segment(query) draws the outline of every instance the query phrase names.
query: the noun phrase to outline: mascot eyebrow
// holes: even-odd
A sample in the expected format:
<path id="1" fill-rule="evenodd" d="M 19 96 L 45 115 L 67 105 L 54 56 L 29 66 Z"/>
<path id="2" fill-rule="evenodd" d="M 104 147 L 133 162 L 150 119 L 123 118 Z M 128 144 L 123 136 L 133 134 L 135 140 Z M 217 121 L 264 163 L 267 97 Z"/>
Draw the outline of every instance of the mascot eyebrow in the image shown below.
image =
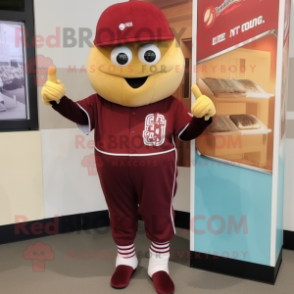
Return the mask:
<path id="1" fill-rule="evenodd" d="M 129 1 L 111 6 L 103 13 L 98 21 L 94 45 L 90 50 L 87 70 L 89 80 L 95 93 L 84 99 L 74 102 L 66 96 L 65 86 L 57 79 L 55 67 L 49 68 L 48 80 L 42 90 L 42 98 L 45 103 L 66 118 L 76 123 L 82 132 L 87 135 L 94 130 L 96 165 L 100 181 L 110 214 L 112 235 L 117 247 L 117 255 L 114 274 L 111 279 L 111 286 L 117 290 L 127 287 L 138 264 L 134 243 L 138 226 L 138 213 L 145 223 L 147 238 L 151 241 L 148 273 L 158 294 L 172 294 L 176 290 L 169 273 L 170 241 L 175 235 L 173 200 L 176 194 L 177 180 L 177 152 L 173 137 L 177 136 L 182 140 L 189 141 L 199 136 L 211 122 L 216 112 L 212 101 L 201 93 L 195 84 L 192 90 L 197 99 L 190 112 L 179 99 L 172 96 L 176 92 L 182 81 L 185 68 L 185 60 L 181 49 L 176 40 L 162 11 L 152 4 L 141 1 Z M 118 29 L 128 30 L 128 34 L 116 34 Z M 114 34 L 100 34 L 105 27 Z"/>

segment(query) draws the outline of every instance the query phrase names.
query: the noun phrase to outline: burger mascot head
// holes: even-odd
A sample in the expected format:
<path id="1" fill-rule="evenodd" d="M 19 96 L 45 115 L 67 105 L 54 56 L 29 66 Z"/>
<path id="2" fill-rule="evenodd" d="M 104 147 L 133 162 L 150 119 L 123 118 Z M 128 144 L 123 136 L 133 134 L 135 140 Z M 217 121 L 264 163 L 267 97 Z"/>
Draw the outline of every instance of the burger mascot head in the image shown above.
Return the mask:
<path id="1" fill-rule="evenodd" d="M 117 255 L 114 274 L 111 279 L 111 287 L 118 289 L 126 288 L 138 265 L 134 242 L 138 226 L 138 214 L 143 218 L 147 237 L 151 241 L 148 273 L 158 294 L 174 294 L 175 286 L 169 274 L 170 241 L 174 236 L 175 232 L 173 202 L 177 186 L 177 153 L 174 142 L 174 137 L 187 141 L 194 139 L 201 134 L 210 123 L 216 111 L 212 101 L 201 93 L 195 84 L 191 89 L 197 99 L 189 112 L 181 102 L 172 96 L 182 81 L 184 70 L 184 56 L 175 38 L 163 13 L 152 4 L 140 1 L 130 1 L 111 6 L 105 10 L 98 21 L 94 43 L 90 51 L 87 67 L 89 80 L 96 93 L 82 100 L 75 102 L 65 96 L 65 87 L 56 77 L 56 68 L 49 68 L 48 80 L 42 90 L 43 102 L 65 117 L 75 122 L 84 133 L 88 134 L 94 129 L 95 145 L 95 154 L 97 169 L 110 214 L 112 235 L 117 247 Z"/>

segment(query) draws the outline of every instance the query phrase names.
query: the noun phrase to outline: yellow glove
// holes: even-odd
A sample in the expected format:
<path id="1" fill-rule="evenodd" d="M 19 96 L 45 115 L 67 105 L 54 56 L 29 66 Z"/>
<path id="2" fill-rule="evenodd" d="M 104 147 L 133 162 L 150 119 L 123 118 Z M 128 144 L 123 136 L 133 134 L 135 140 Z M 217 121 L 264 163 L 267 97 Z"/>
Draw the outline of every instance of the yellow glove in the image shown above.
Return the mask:
<path id="1" fill-rule="evenodd" d="M 55 101 L 59 104 L 60 103 L 60 99 L 64 96 L 66 91 L 65 87 L 61 82 L 60 80 L 57 80 L 56 75 L 56 69 L 53 65 L 48 68 L 48 80 L 43 87 L 41 93 L 42 99 L 45 104 L 49 106 L 52 106 L 49 101 Z"/>
<path id="2" fill-rule="evenodd" d="M 196 99 L 195 103 L 193 104 L 191 112 L 196 118 L 200 118 L 205 117 L 206 122 L 207 121 L 216 114 L 216 110 L 214 104 L 210 98 L 202 94 L 200 90 L 197 85 L 193 85 L 192 87 L 192 91 Z"/>

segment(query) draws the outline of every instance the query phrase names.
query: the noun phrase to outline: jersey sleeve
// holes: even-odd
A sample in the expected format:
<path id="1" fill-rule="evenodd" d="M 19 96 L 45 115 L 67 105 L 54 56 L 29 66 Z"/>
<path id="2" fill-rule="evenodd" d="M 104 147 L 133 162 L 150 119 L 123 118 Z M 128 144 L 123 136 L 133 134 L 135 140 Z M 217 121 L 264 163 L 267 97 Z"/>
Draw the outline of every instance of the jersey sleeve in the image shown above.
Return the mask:
<path id="1" fill-rule="evenodd" d="M 72 100 L 65 96 L 61 99 L 58 105 L 54 100 L 52 103 L 52 108 L 66 118 L 76 123 L 82 132 L 87 135 L 95 128 L 96 118 L 95 114 L 97 110 L 96 104 L 98 99 L 96 95 L 92 95 L 83 100 L 76 102 L 72 101 Z"/>
<path id="2" fill-rule="evenodd" d="M 207 121 L 205 121 L 205 118 L 199 118 L 193 117 L 191 121 L 185 129 L 179 136 L 179 139 L 183 141 L 190 141 L 197 138 L 197 137 L 201 135 L 204 131 L 212 122 L 212 118 L 211 118 Z"/>
<path id="3" fill-rule="evenodd" d="M 64 117 L 73 122 L 82 125 L 87 125 L 88 123 L 88 119 L 84 111 L 82 111 L 80 107 L 73 101 L 67 97 L 65 96 L 61 99 L 59 104 L 56 103 L 56 101 L 51 101 L 50 104 L 51 104 L 53 109 Z"/>
<path id="4" fill-rule="evenodd" d="M 175 120 L 174 130 L 174 134 L 180 137 L 180 136 L 185 130 L 189 125 L 193 117 L 193 115 L 192 115 L 181 101 L 175 98 L 174 97 Z"/>
<path id="5" fill-rule="evenodd" d="M 187 109 L 183 103 L 177 99 L 176 98 L 175 105 L 176 109 L 175 128 L 175 135 L 177 135 L 180 140 L 185 141 L 189 141 L 194 139 L 201 135 L 206 128 L 212 123 L 212 118 L 206 122 L 203 116 L 203 118 L 197 118 L 192 115 Z"/>
<path id="6" fill-rule="evenodd" d="M 81 100 L 77 102 L 76 103 L 81 110 L 86 114 L 87 118 L 87 124 L 81 124 L 77 123 L 77 125 L 82 132 L 86 135 L 89 135 L 90 133 L 95 127 L 97 117 L 96 116 L 97 110 L 98 96 L 94 94 L 85 99 Z"/>

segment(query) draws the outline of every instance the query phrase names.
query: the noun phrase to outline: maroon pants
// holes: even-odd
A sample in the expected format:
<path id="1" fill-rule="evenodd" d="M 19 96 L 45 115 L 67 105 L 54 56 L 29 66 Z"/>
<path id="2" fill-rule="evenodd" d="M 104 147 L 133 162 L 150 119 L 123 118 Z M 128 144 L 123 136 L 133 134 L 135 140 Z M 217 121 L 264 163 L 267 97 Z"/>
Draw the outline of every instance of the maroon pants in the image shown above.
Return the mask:
<path id="1" fill-rule="evenodd" d="M 101 184 L 106 200 L 109 209 L 112 234 L 117 245 L 122 246 L 127 246 L 133 243 L 138 229 L 138 214 L 142 217 L 145 225 L 146 235 L 151 241 L 163 243 L 172 239 L 175 233 L 174 220 L 173 200 L 177 187 L 176 176 L 177 178 L 176 151 L 172 151 L 168 153 L 160 155 L 134 157 L 105 155 L 95 150 L 96 164 Z"/>

